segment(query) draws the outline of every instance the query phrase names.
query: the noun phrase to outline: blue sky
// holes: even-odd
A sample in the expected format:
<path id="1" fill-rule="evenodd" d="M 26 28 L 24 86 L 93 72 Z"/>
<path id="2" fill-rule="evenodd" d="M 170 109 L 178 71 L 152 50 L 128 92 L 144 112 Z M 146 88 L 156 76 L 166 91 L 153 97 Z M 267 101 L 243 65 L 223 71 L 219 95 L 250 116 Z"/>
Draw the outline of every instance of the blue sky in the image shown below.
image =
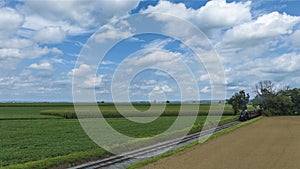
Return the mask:
<path id="1" fill-rule="evenodd" d="M 256 0 L 250 1 L 243 0 L 183 1 L 179 0 L 171 1 L 141 1 L 137 0 L 123 1 L 117 1 L 49 0 L 42 1 L 34 0 L 0 0 L 0 101 L 72 101 L 72 88 L 85 93 L 93 89 L 97 100 L 112 101 L 124 101 L 124 96 L 112 97 L 112 88 L 120 91 L 129 90 L 128 99 L 133 100 L 180 100 L 185 95 L 199 94 L 201 100 L 211 99 L 211 78 L 218 79 L 219 75 L 209 74 L 207 70 L 207 65 L 199 60 L 197 53 L 191 49 L 190 45 L 200 44 L 206 37 L 214 51 L 218 54 L 225 77 L 224 82 L 227 97 L 240 90 L 245 90 L 253 97 L 252 88 L 259 80 L 272 80 L 278 88 L 288 85 L 292 88 L 299 87 L 300 83 L 300 21 L 300 1 L 260 1 Z M 94 66 L 80 61 L 86 55 L 79 53 L 84 49 L 89 47 L 86 42 L 97 40 L 97 45 L 102 47 L 119 39 L 119 42 L 107 52 L 100 65 L 97 53 L 93 54 Z M 185 25 L 178 24 L 165 15 L 177 17 L 193 25 L 204 33 L 203 37 L 196 39 L 194 34 L 185 30 Z M 163 34 L 136 34 L 140 26 L 144 29 L 155 29 L 167 32 L 177 32 L 184 40 L 177 39 Z M 135 15 L 147 15 L 152 21 L 136 24 L 130 20 Z M 79 78 L 79 85 L 71 81 L 75 73 Z M 141 70 L 143 68 L 148 68 L 138 72 L 131 78 L 130 70 Z M 114 82 L 119 85 L 112 85 L 114 76 L 119 78 Z M 164 70 L 154 69 L 159 67 L 168 69 Z M 191 69 L 192 74 L 185 73 Z M 183 100 L 189 100 L 195 97 L 190 97 Z M 123 73 L 118 76 L 118 71 Z M 129 85 L 125 84 L 129 80 Z"/>

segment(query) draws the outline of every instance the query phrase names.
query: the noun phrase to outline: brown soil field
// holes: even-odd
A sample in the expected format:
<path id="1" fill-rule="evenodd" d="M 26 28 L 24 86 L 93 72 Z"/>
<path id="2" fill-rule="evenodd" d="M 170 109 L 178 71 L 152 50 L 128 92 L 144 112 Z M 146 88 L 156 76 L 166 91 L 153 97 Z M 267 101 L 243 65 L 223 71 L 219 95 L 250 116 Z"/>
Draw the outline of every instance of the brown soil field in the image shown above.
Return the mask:
<path id="1" fill-rule="evenodd" d="M 162 159 L 156 162 L 143 167 L 145 169 L 300 169 L 300 116 L 291 116 L 287 117 L 272 117 L 264 118 L 251 124 L 242 127 L 231 132 L 208 141 L 205 143 L 195 146 L 184 151 Z"/>

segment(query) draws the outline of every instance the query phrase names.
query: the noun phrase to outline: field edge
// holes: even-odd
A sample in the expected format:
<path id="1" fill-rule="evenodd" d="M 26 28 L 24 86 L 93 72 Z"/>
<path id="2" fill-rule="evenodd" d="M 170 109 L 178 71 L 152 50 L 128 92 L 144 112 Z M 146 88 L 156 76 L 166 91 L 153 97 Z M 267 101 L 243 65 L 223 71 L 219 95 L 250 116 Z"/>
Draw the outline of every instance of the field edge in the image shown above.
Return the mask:
<path id="1" fill-rule="evenodd" d="M 261 116 L 250 120 L 236 125 L 219 132 L 215 133 L 208 138 L 209 139 L 204 138 L 177 149 L 168 151 L 158 156 L 153 157 L 136 163 L 127 167 L 126 169 L 135 169 L 140 168 L 147 165 L 151 163 L 153 163 L 163 158 L 165 158 L 177 153 L 181 152 L 187 149 L 192 147 L 203 143 L 206 141 L 211 140 L 217 137 L 225 134 L 235 130 L 246 125 L 253 123 L 265 117 L 263 116 Z"/>

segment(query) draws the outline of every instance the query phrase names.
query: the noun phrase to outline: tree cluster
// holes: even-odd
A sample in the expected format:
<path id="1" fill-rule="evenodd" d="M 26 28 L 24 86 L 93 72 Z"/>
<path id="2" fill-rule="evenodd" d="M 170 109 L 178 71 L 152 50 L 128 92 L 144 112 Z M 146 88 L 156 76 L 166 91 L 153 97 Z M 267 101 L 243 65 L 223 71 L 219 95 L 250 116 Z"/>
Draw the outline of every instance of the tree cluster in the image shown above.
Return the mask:
<path id="1" fill-rule="evenodd" d="M 292 89 L 289 89 L 289 86 L 279 90 L 275 88 L 273 82 L 268 80 L 264 80 L 266 81 L 261 81 L 257 83 L 254 87 L 254 93 L 256 94 L 255 98 L 251 101 L 254 107 L 262 109 L 265 114 L 269 116 L 274 115 L 295 115 L 300 114 L 300 89 L 296 88 Z M 235 93 L 228 101 L 229 105 L 230 103 L 236 115 L 241 109 L 243 111 L 247 109 L 247 105 L 249 100 L 248 93 L 247 96 L 243 90 L 238 93 Z"/>
<path id="2" fill-rule="evenodd" d="M 235 116 L 236 115 L 240 112 L 238 111 L 241 110 L 243 111 L 247 109 L 247 105 L 249 101 L 250 96 L 249 96 L 248 92 L 247 95 L 244 90 L 243 90 L 239 91 L 240 92 L 234 94 L 228 101 L 229 104 L 231 104 L 234 111 Z"/>

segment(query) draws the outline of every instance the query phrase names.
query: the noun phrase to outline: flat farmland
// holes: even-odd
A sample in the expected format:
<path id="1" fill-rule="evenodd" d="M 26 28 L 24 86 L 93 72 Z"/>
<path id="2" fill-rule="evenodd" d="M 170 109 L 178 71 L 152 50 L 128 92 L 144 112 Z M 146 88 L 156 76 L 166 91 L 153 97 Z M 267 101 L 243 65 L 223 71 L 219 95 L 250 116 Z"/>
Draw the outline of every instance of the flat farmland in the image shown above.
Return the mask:
<path id="1" fill-rule="evenodd" d="M 119 103 L 117 106 L 113 103 L 98 103 L 99 109 L 104 117 L 109 118 L 115 118 L 124 117 L 118 112 L 120 111 L 128 117 L 138 117 L 143 116 L 141 117 L 164 116 L 178 116 L 179 112 L 184 116 L 188 116 L 193 115 L 197 112 L 199 116 L 206 116 L 210 109 L 212 103 L 182 103 L 184 104 L 178 103 L 164 104 L 160 103 L 156 103 L 152 106 L 148 103 L 135 103 L 132 105 L 127 103 Z M 45 115 L 49 115 L 58 116 L 66 118 L 76 118 L 76 113 L 73 107 L 61 107 L 59 108 L 52 108 L 41 111 L 41 114 Z M 225 104 L 223 115 L 234 115 L 230 104 Z M 82 110 L 88 112 L 89 112 L 91 108 L 89 104 L 83 104 L 82 107 L 87 107 Z M 222 104 L 214 104 L 217 106 L 222 106 Z M 253 107 L 248 105 L 249 109 L 253 109 Z M 181 107 L 184 107 L 184 110 L 180 110 Z M 195 110 L 195 113 L 192 113 L 192 110 Z M 133 109 L 132 108 L 133 105 Z"/>
<path id="2" fill-rule="evenodd" d="M 300 116 L 284 116 L 282 117 L 273 117 L 265 118 L 249 125 L 242 127 L 227 134 L 216 138 L 205 143 L 201 144 L 169 157 L 161 159 L 155 163 L 145 166 L 144 169 L 166 169 L 170 168 L 175 169 L 187 168 L 192 169 L 217 169 L 221 168 L 236 169 L 295 169 L 299 169 L 300 163 L 300 146 L 299 142 L 300 138 Z"/>
<path id="3" fill-rule="evenodd" d="M 111 154 L 100 148 L 99 148 L 84 132 L 76 118 L 65 118 L 65 116 L 57 115 L 62 110 L 73 110 L 73 104 L 59 103 L 52 104 L 48 103 L 35 103 L 33 104 L 25 103 L 23 104 L 0 104 L 0 124 L 1 140 L 0 145 L 1 149 L 0 160 L 0 166 L 4 167 L 16 164 L 22 164 L 16 168 L 47 168 L 66 163 L 71 163 L 82 160 L 86 160 L 105 157 Z M 114 129 L 126 135 L 140 138 L 153 136 L 162 133 L 172 125 L 177 118 L 175 115 L 180 105 L 176 104 L 169 104 L 167 111 L 172 114 L 160 117 L 150 123 L 144 124 L 135 123 L 128 120 L 117 115 L 108 116 L 107 121 Z M 195 132 L 200 130 L 207 116 L 203 115 L 197 117 L 194 126 L 191 131 Z M 226 123 L 237 119 L 237 117 L 230 115 L 230 107 L 227 106 L 227 116 L 222 117 L 222 123 Z M 109 113 L 115 114 L 116 110 L 109 103 L 105 103 L 103 110 Z M 23 163 L 41 160 L 47 159 L 40 165 L 22 165 Z M 140 110 L 146 110 L 150 105 L 139 104 L 134 106 Z M 202 105 L 202 110 L 208 110 L 210 105 L 206 103 Z M 53 114 L 44 114 L 45 111 L 55 112 Z M 187 116 L 187 120 L 193 117 Z"/>

